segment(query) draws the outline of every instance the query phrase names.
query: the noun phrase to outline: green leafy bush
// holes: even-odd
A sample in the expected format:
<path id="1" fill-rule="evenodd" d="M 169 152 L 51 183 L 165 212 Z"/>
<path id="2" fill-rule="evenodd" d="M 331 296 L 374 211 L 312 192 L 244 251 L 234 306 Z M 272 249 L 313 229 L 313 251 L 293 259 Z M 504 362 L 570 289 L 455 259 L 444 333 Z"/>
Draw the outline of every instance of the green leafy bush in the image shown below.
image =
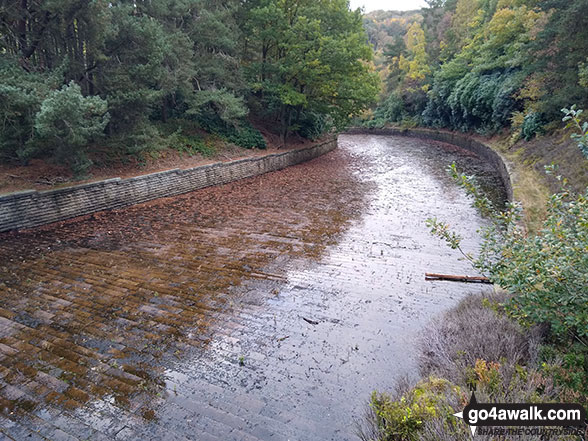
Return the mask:
<path id="1" fill-rule="evenodd" d="M 565 347 L 552 345 L 545 345 L 541 347 L 540 355 L 542 360 L 542 371 L 554 379 L 555 383 L 564 388 L 565 397 L 570 401 L 587 403 L 588 399 L 588 347 L 580 343 L 574 343 Z"/>
<path id="2" fill-rule="evenodd" d="M 401 121 L 406 114 L 405 106 L 400 96 L 395 93 L 391 93 L 377 108 L 374 113 L 374 120 L 380 120 L 386 123 L 393 122 L 397 122 Z"/>
<path id="3" fill-rule="evenodd" d="M 102 135 L 109 120 L 109 115 L 107 111 L 107 102 L 96 96 L 90 97 L 84 97 L 79 86 L 72 81 L 69 85 L 64 86 L 59 90 L 53 91 L 42 103 L 39 111 L 35 117 L 35 129 L 37 140 L 53 146 L 56 158 L 60 161 L 69 164 L 77 175 L 83 174 L 91 164 L 86 151 L 88 143 Z"/>
<path id="4" fill-rule="evenodd" d="M 400 390 L 393 396 L 383 393 L 372 392 L 370 404 L 365 426 L 359 429 L 359 435 L 362 440 L 395 441 L 409 441 L 418 440 L 420 432 L 426 422 L 436 418 L 443 418 L 448 425 L 454 425 L 458 421 L 450 415 L 454 412 L 452 404 L 464 401 L 465 395 L 460 388 L 443 379 L 431 377 L 404 391 Z"/>
<path id="5" fill-rule="evenodd" d="M 303 112 L 298 123 L 298 133 L 303 137 L 308 139 L 315 140 L 334 129 L 333 119 L 329 115 L 313 112 Z"/>
<path id="6" fill-rule="evenodd" d="M 227 127 L 224 136 L 227 140 L 239 146 L 249 149 L 255 148 L 262 149 L 266 149 L 267 145 L 263 137 L 260 132 L 248 123 L 244 123 L 239 127 Z"/>
<path id="7" fill-rule="evenodd" d="M 181 153 L 185 153 L 189 155 L 200 154 L 204 156 L 212 156 L 214 153 L 214 148 L 211 144 L 206 142 L 203 138 L 197 135 L 190 135 L 182 133 L 181 128 L 169 137 L 170 146 L 174 149 Z"/>
<path id="8" fill-rule="evenodd" d="M 564 188 L 561 193 L 552 195 L 548 204 L 548 216 L 540 233 L 536 236 L 519 239 L 508 237 L 500 252 L 507 260 L 494 267 L 493 275 L 499 284 L 518 294 L 513 300 L 510 310 L 512 315 L 526 323 L 548 323 L 554 336 L 563 341 L 574 338 L 588 343 L 588 252 L 588 192 L 574 196 Z M 512 244 L 511 251 L 505 247 Z"/>
<path id="9" fill-rule="evenodd" d="M 549 324 L 553 338 L 562 342 L 577 339 L 588 345 L 588 252 L 588 188 L 585 194 L 574 195 L 568 190 L 564 179 L 561 192 L 551 196 L 547 208 L 547 217 L 540 232 L 535 235 L 526 235 L 518 223 L 520 219 L 520 208 L 510 203 L 504 212 L 498 212 L 476 186 L 474 178 L 457 172 L 456 167 L 452 164 L 450 171 L 456 181 L 473 197 L 475 206 L 491 219 L 492 225 L 482 230 L 483 241 L 478 257 L 464 252 L 475 268 L 488 275 L 492 282 L 507 290 L 514 295 L 507 308 L 508 312 L 525 324 Z M 427 221 L 433 233 L 442 238 L 453 248 L 461 250 L 459 236 L 449 231 L 446 224 L 432 220 Z"/>
<path id="10" fill-rule="evenodd" d="M 538 134 L 542 133 L 543 129 L 542 119 L 540 114 L 536 112 L 530 112 L 524 116 L 523 123 L 521 127 L 521 134 L 522 138 L 528 141 Z"/>
<path id="11" fill-rule="evenodd" d="M 571 138 L 577 141 L 580 151 L 588 158 L 588 121 L 583 121 L 579 118 L 583 113 L 583 109 L 576 109 L 576 105 L 574 105 L 569 108 L 565 108 L 561 110 L 565 115 L 562 121 L 567 122 L 566 128 L 574 128 L 579 132 L 571 134 Z"/>
<path id="12" fill-rule="evenodd" d="M 216 114 L 202 114 L 197 119 L 198 124 L 205 130 L 239 146 L 249 149 L 255 148 L 262 149 L 266 149 L 267 145 L 261 133 L 256 129 L 246 120 L 240 121 L 238 125 L 229 124 L 220 119 Z"/>

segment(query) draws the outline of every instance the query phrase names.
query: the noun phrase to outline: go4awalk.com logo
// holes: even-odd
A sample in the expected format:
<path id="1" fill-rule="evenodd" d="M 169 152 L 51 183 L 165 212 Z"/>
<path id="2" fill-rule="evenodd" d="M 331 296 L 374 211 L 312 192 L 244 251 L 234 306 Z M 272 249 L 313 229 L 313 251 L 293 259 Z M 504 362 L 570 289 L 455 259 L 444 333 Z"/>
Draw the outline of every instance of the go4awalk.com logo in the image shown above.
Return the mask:
<path id="1" fill-rule="evenodd" d="M 470 428 L 472 435 L 476 434 L 501 436 L 516 435 L 536 435 L 538 439 L 548 439 L 555 435 L 577 435 L 583 440 L 587 424 L 586 411 L 582 405 L 569 403 L 478 403 L 473 391 L 470 401 L 462 412 L 453 415 L 462 419 Z"/>

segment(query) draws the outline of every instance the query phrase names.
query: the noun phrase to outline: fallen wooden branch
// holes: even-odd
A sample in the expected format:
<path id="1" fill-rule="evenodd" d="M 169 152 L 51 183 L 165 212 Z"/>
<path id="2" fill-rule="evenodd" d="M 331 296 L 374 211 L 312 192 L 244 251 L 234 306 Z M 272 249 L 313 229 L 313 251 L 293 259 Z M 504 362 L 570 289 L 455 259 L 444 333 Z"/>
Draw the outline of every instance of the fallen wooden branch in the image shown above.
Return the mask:
<path id="1" fill-rule="evenodd" d="M 429 273 L 425 273 L 425 280 L 433 281 L 434 280 L 442 280 L 462 282 L 475 283 L 480 283 L 493 284 L 487 277 L 476 276 L 456 275 L 452 275 Z"/>
<path id="2" fill-rule="evenodd" d="M 312 325 L 318 325 L 319 323 L 318 321 L 312 320 L 305 317 L 302 317 L 303 320 Z"/>

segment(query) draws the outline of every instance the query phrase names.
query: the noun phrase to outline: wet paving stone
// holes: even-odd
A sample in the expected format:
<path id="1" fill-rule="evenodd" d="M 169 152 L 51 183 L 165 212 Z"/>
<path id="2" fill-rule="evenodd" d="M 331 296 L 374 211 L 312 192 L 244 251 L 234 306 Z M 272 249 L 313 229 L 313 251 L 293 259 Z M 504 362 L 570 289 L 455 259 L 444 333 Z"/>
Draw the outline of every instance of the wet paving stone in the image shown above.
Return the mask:
<path id="1" fill-rule="evenodd" d="M 388 390 L 400 376 L 417 374 L 416 345 L 419 330 L 436 314 L 452 306 L 467 293 L 489 288 L 424 280 L 424 272 L 472 273 L 460 257 L 429 235 L 424 221 L 431 216 L 447 220 L 464 235 L 464 248 L 474 251 L 479 243 L 475 232 L 484 222 L 443 170 L 453 160 L 466 171 L 479 175 L 487 189 L 500 188 L 500 182 L 493 170 L 472 154 L 445 144 L 405 138 L 347 135 L 339 138 L 339 149 L 305 164 L 239 182 L 25 231 L 0 234 L 0 438 L 55 440 L 355 440 L 354 427 L 373 389 Z"/>

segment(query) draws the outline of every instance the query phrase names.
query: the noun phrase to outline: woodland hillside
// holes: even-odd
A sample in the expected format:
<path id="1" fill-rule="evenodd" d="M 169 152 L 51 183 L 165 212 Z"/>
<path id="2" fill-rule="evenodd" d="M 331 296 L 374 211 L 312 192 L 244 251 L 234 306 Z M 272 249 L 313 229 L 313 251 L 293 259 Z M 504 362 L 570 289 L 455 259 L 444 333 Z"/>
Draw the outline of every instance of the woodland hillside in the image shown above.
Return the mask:
<path id="1" fill-rule="evenodd" d="M 266 142 L 257 128 L 269 128 L 284 143 L 291 134 L 311 139 L 345 125 L 350 118 L 364 110 L 374 101 L 379 87 L 377 75 L 371 71 L 372 52 L 367 40 L 360 11 L 351 11 L 346 0 L 247 1 L 177 0 L 97 0 L 92 2 L 77 0 L 1 0 L 0 6 L 0 161 L 4 164 L 25 164 L 35 157 L 70 166 L 77 175 L 84 175 L 97 157 L 136 157 L 173 147 L 182 150 L 206 152 L 210 148 L 201 134 L 208 134 L 246 148 L 265 148 Z"/>

